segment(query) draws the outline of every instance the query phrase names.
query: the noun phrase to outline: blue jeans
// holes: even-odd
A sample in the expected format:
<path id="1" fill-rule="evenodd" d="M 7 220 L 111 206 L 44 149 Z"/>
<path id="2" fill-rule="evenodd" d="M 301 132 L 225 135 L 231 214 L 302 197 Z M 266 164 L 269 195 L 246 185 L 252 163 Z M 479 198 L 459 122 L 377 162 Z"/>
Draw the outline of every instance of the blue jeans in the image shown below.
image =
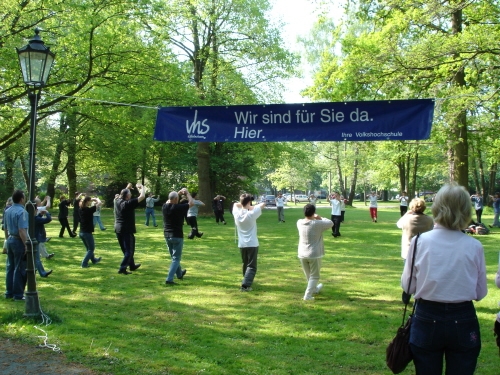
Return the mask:
<path id="1" fill-rule="evenodd" d="M 93 263 L 95 263 L 95 258 L 94 254 L 95 248 L 95 243 L 94 238 L 92 233 L 90 233 L 80 232 L 79 235 L 87 251 L 85 256 L 83 260 L 82 261 L 82 267 L 87 267 L 88 265 L 89 259 Z"/>
<path id="2" fill-rule="evenodd" d="M 8 298 L 22 299 L 24 295 L 24 292 L 27 280 L 25 253 L 25 245 L 20 238 L 9 237 L 7 241 L 7 247 L 6 278 L 6 288 L 5 297 Z"/>
<path id="3" fill-rule="evenodd" d="M 178 278 L 182 278 L 182 270 L 180 262 L 181 261 L 183 245 L 183 238 L 165 238 L 168 249 L 172 260 L 166 281 L 172 282 L 175 274 Z"/>
<path id="4" fill-rule="evenodd" d="M 96 224 L 98 224 L 100 229 L 102 230 L 106 229 L 103 224 L 101 220 L 101 217 L 99 216 L 93 216 L 93 225 L 95 229 Z"/>
<path id="5" fill-rule="evenodd" d="M 477 359 L 481 349 L 481 342 L 479 325 L 474 306 L 472 302 L 454 303 L 442 303 L 418 300 L 414 317 L 412 323 L 410 337 L 410 345 L 414 358 L 413 360 L 417 375 L 441 375 L 443 368 L 443 356 L 446 361 L 446 375 L 472 375 L 476 368 Z"/>
<path id="6" fill-rule="evenodd" d="M 498 227 L 500 226 L 499 219 L 500 211 L 498 212 L 494 212 L 494 221 L 492 225 L 494 227 Z"/>
<path id="7" fill-rule="evenodd" d="M 46 273 L 40 258 L 40 244 L 37 244 L 37 250 L 34 254 L 35 260 L 35 265 L 38 272 L 40 276 L 45 277 Z"/>
<path id="8" fill-rule="evenodd" d="M 152 217 L 153 225 L 154 226 L 156 227 L 155 211 L 154 208 L 146 208 L 146 220 L 145 225 L 148 226 L 149 224 L 149 220 L 150 216 Z"/>

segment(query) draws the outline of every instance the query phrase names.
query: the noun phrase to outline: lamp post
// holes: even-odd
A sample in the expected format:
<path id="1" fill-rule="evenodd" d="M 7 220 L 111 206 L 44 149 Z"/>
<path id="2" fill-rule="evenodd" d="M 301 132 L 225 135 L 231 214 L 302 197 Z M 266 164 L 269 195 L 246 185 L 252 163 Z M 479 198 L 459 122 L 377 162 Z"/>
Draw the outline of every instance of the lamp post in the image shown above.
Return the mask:
<path id="1" fill-rule="evenodd" d="M 38 250 L 38 244 L 35 237 L 35 169 L 37 108 L 40 97 L 41 90 L 47 82 L 50 71 L 54 60 L 55 54 L 48 49 L 44 44 L 39 35 L 40 30 L 36 27 L 35 34 L 26 46 L 20 48 L 16 48 L 24 81 L 28 88 L 28 95 L 30 103 L 30 146 L 29 181 L 29 199 L 27 209 L 29 220 L 29 226 L 28 230 L 29 238 L 27 245 L 27 286 L 25 312 L 24 316 L 38 316 L 41 314 L 35 279 L 34 252 Z"/>

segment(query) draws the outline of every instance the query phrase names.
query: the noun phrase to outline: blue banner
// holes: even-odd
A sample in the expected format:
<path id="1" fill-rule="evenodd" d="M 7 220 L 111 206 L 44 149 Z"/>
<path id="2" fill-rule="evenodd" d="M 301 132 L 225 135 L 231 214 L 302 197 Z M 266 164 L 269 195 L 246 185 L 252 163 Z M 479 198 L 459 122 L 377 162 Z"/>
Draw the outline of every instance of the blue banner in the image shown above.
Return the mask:
<path id="1" fill-rule="evenodd" d="M 158 110 L 154 138 L 158 141 L 203 142 L 274 142 L 297 141 L 369 141 L 392 140 L 420 140 L 429 138 L 432 124 L 434 108 L 434 99 L 416 99 L 414 100 L 368 101 L 356 102 L 255 105 L 185 107 L 163 107 Z"/>

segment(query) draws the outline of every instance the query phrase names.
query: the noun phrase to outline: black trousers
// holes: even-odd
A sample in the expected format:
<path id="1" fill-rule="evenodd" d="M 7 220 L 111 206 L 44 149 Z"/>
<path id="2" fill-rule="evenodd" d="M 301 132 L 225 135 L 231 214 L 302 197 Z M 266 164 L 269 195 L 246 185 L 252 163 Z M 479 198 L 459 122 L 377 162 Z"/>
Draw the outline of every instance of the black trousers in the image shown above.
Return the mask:
<path id="1" fill-rule="evenodd" d="M 197 221 L 197 217 L 195 216 L 190 216 L 186 218 L 188 225 L 190 225 L 191 229 L 191 231 L 189 235 L 188 234 L 188 238 L 192 239 L 195 235 L 197 237 L 201 237 L 198 230 Z"/>
<path id="2" fill-rule="evenodd" d="M 62 237 L 64 234 L 65 229 L 67 230 L 69 235 L 72 236 L 73 234 L 73 232 L 71 231 L 67 217 L 58 218 L 58 219 L 61 225 L 61 228 L 59 236 Z"/>
<path id="3" fill-rule="evenodd" d="M 342 220 L 342 216 L 340 215 L 331 215 L 331 219 L 333 222 L 332 232 L 334 236 L 340 236 L 340 225 Z"/>

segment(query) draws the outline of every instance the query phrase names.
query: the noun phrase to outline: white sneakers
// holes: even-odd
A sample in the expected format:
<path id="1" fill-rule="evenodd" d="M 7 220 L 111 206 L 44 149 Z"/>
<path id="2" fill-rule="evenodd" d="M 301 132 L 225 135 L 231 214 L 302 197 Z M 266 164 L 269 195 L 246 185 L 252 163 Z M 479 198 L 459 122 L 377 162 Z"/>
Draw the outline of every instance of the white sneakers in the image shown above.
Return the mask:
<path id="1" fill-rule="evenodd" d="M 319 283 L 316 288 L 315 294 L 316 292 L 316 294 L 320 293 L 321 289 L 322 291 L 323 285 L 322 283 Z"/>
<path id="2" fill-rule="evenodd" d="M 316 287 L 316 289 L 314 293 L 314 294 L 318 294 L 322 290 L 323 286 L 322 282 L 321 284 L 320 282 Z M 314 300 L 314 297 L 310 296 L 306 296 L 308 295 L 304 296 L 303 300 L 307 301 L 308 300 Z"/>

